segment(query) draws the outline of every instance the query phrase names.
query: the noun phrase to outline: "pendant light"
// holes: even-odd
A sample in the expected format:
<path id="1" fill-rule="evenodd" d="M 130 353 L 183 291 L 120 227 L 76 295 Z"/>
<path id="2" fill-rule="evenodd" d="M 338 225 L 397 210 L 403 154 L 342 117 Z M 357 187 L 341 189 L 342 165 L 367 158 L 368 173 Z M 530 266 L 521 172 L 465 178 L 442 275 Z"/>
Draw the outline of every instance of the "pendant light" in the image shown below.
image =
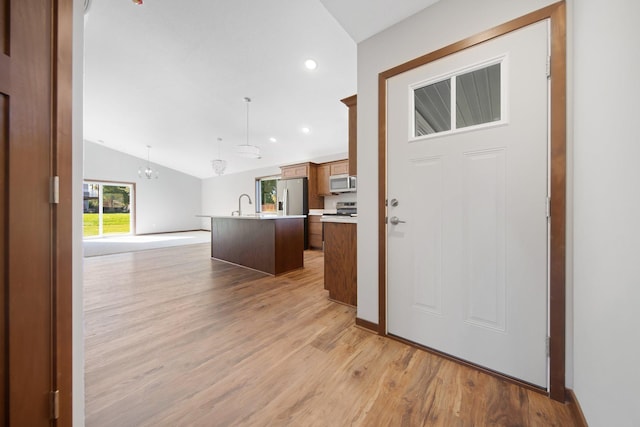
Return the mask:
<path id="1" fill-rule="evenodd" d="M 153 179 L 151 178 L 157 179 L 160 173 L 156 170 L 155 172 L 151 167 L 150 162 L 150 152 L 151 146 L 147 145 L 148 156 L 147 157 L 147 163 L 146 168 L 139 167 L 138 171 L 138 175 L 139 177 L 143 177 L 149 179 Z"/>
<path id="2" fill-rule="evenodd" d="M 260 148 L 257 146 L 249 144 L 249 105 L 251 101 L 250 97 L 245 97 L 244 100 L 246 104 L 246 143 L 237 146 L 238 154 L 244 157 L 250 158 L 261 159 Z"/>
<path id="3" fill-rule="evenodd" d="M 211 161 L 212 167 L 214 171 L 218 176 L 223 174 L 225 170 L 227 165 L 227 161 L 222 159 L 221 160 L 220 151 L 220 146 L 222 139 L 223 138 L 217 138 L 218 144 L 218 158 Z"/>

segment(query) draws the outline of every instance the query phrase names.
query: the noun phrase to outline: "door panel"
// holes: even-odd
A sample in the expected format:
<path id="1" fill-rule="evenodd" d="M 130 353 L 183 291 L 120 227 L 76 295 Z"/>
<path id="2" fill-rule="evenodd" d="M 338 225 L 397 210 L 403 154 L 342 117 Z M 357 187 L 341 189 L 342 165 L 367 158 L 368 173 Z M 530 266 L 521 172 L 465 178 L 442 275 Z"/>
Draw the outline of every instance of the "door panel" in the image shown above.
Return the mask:
<path id="1" fill-rule="evenodd" d="M 11 1 L 10 44 L 10 111 L 8 165 L 9 194 L 8 237 L 8 291 L 9 383 L 9 425 L 49 425 L 49 393 L 52 389 L 51 361 L 53 357 L 51 345 L 52 292 L 51 285 L 51 210 L 48 190 L 51 173 L 49 73 L 51 53 L 48 38 L 50 31 L 50 7 L 47 1 Z"/>
<path id="2" fill-rule="evenodd" d="M 546 216 L 547 180 L 547 92 L 546 61 L 548 53 L 548 23 L 541 22 L 387 79 L 387 197 L 399 201 L 387 207 L 387 215 L 406 222 L 387 225 L 387 329 L 389 333 L 539 386 L 547 385 L 547 364 L 545 340 L 547 333 L 547 220 Z M 436 83 L 453 71 L 465 73 L 476 64 L 492 62 L 498 58 L 502 61 L 503 101 L 502 119 L 478 128 L 414 138 L 413 90 L 419 82 Z M 437 115 L 433 110 L 420 115 L 421 126 Z M 438 84 L 428 89 L 436 94 L 447 86 Z M 454 85 L 450 99 L 456 100 Z"/>
<path id="3" fill-rule="evenodd" d="M 57 226 L 70 223 L 70 202 L 69 183 L 71 134 L 70 129 L 70 94 L 71 2 L 67 0 L 54 1 L 38 0 L 1 0 L 0 5 L 0 113 L 0 248 L 0 275 L 2 286 L 0 301 L 0 341 L 3 348 L 0 373 L 2 400 L 0 424 L 14 426 L 47 426 L 53 424 L 49 392 L 59 389 L 67 396 L 60 407 L 70 409 L 70 288 L 70 228 Z M 50 178 L 59 174 L 64 181 L 62 195 L 65 199 L 65 209 L 58 210 L 50 204 Z M 57 425 L 70 425 L 70 415 Z M 57 347 L 61 339 L 66 346 Z"/>
<path id="4" fill-rule="evenodd" d="M 505 255 L 505 207 L 506 153 L 504 148 L 498 150 L 465 153 L 463 157 L 463 175 L 465 180 L 463 194 L 463 238 L 462 242 L 464 279 L 467 308 L 466 322 L 504 332 L 506 331 L 506 287 L 505 278 L 506 274 Z"/>
<path id="5" fill-rule="evenodd" d="M 438 315 L 443 313 L 442 300 L 442 268 L 441 261 L 442 257 L 443 213 L 442 209 L 443 187 L 443 162 L 441 157 L 434 157 L 430 158 L 410 161 L 410 182 L 422 182 L 421 195 L 414 200 L 414 208 L 422 214 L 422 220 L 413 224 L 415 233 L 412 234 L 412 238 L 414 275 L 414 305 L 418 309 Z"/>

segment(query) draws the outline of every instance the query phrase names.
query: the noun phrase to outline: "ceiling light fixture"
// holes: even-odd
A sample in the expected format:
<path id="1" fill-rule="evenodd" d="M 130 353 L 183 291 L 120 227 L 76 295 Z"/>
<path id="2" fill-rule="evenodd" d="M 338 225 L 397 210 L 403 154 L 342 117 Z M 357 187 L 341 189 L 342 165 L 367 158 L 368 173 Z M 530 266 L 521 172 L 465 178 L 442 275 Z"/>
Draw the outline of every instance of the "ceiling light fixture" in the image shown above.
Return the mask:
<path id="1" fill-rule="evenodd" d="M 315 70 L 317 67 L 317 63 L 315 60 L 311 59 L 307 59 L 304 64 L 305 64 L 305 67 L 309 70 Z"/>
<path id="2" fill-rule="evenodd" d="M 244 100 L 246 104 L 246 144 L 238 145 L 237 148 L 238 154 L 244 157 L 250 158 L 261 159 L 260 148 L 257 146 L 249 144 L 249 104 L 252 100 L 248 97 L 245 97 Z"/>
<path id="3" fill-rule="evenodd" d="M 156 170 L 155 172 L 151 167 L 149 159 L 150 157 L 150 152 L 151 146 L 147 145 L 148 156 L 147 157 L 147 165 L 145 169 L 143 171 L 142 167 L 139 167 L 138 172 L 138 176 L 140 177 L 144 177 L 148 179 L 152 179 L 153 178 L 157 179 L 159 176 L 159 172 Z"/>
<path id="4" fill-rule="evenodd" d="M 223 138 L 217 138 L 218 144 L 218 158 L 211 161 L 212 167 L 216 175 L 221 175 L 223 174 L 225 170 L 227 165 L 227 161 L 221 159 L 220 152 L 220 146 L 222 139 Z"/>
<path id="5" fill-rule="evenodd" d="M 270 142 L 275 143 L 277 142 L 277 139 L 274 137 L 270 137 L 269 140 Z"/>
<path id="6" fill-rule="evenodd" d="M 309 134 L 310 132 L 310 128 L 306 127 L 304 127 L 300 130 L 305 134 Z"/>

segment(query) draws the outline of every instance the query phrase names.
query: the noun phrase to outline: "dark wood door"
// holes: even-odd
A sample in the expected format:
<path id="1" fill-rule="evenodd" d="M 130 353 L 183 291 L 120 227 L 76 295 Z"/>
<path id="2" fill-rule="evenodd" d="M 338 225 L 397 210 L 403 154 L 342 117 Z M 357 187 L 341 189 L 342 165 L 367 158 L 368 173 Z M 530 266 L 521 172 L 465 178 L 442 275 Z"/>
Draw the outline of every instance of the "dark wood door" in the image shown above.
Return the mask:
<path id="1" fill-rule="evenodd" d="M 0 424 L 10 426 L 71 425 L 71 419 L 71 188 L 71 62 L 72 4 L 70 0 L 0 0 L 0 279 L 3 287 L 0 293 L 0 344 L 3 348 L 0 364 Z M 59 175 L 61 184 L 60 204 L 52 204 L 50 198 L 50 179 Z M 59 408 L 54 411 L 55 394 L 57 389 Z"/>

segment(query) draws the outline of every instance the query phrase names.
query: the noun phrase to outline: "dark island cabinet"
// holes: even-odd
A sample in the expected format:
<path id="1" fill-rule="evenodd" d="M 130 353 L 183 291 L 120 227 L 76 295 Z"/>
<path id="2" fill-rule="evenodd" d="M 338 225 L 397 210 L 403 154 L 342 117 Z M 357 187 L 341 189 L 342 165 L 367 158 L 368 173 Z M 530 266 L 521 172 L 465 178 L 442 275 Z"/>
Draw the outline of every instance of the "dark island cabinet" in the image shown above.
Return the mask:
<path id="1" fill-rule="evenodd" d="M 333 300 L 353 306 L 357 306 L 357 224 L 353 223 L 327 222 L 323 222 L 324 232 L 324 265 L 325 287 L 329 292 L 329 298 Z"/>

